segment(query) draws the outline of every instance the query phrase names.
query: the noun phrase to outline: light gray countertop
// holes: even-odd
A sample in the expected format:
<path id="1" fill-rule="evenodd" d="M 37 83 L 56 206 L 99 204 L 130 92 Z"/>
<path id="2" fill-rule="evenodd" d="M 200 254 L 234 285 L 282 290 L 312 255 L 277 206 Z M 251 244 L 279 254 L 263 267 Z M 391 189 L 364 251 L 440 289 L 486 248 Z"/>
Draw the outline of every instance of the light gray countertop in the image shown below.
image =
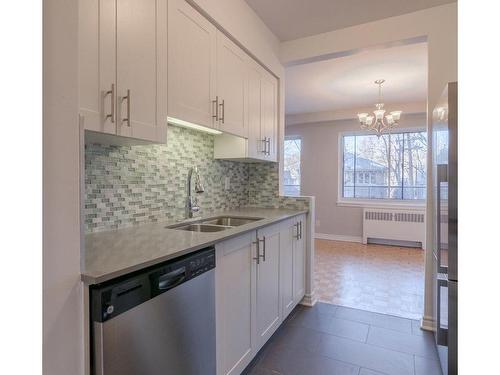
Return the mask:
<path id="1" fill-rule="evenodd" d="M 305 210 L 275 209 L 256 208 L 241 208 L 213 213 L 203 218 L 222 216 L 252 217 L 264 219 L 218 232 L 204 233 L 165 228 L 179 222 L 162 222 L 103 232 L 92 233 L 85 235 L 85 259 L 81 276 L 82 280 L 88 284 L 94 284 L 101 283 L 122 275 L 178 257 L 252 230 L 308 212 Z M 199 216 L 191 221 L 200 220 Z"/>

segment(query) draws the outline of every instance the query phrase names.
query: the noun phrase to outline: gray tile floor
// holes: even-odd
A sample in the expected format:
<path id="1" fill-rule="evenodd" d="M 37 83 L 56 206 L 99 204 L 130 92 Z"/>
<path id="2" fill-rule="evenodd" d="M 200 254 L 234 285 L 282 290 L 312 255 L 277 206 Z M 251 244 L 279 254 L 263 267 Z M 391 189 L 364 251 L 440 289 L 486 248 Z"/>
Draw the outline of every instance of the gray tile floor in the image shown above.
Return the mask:
<path id="1" fill-rule="evenodd" d="M 245 375 L 424 375 L 442 375 L 432 334 L 421 330 L 417 321 L 398 317 L 322 303 L 318 303 L 312 308 L 298 306 L 265 346 L 245 371 Z"/>

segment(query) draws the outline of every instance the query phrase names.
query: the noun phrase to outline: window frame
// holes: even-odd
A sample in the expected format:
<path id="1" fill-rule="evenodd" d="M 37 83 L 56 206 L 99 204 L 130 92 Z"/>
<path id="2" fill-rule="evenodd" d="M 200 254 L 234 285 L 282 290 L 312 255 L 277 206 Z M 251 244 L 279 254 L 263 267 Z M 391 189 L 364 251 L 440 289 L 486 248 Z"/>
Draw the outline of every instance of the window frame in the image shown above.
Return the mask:
<path id="1" fill-rule="evenodd" d="M 376 135 L 376 133 L 362 130 L 352 131 L 339 132 L 338 139 L 338 175 L 337 198 L 337 206 L 346 207 L 380 208 L 396 208 L 420 210 L 424 211 L 426 207 L 426 199 L 407 200 L 401 199 L 377 198 L 347 198 L 343 197 L 344 181 L 344 137 L 351 136 Z M 427 132 L 426 127 L 416 127 L 414 128 L 398 128 L 393 134 L 411 133 L 422 132 Z M 426 168 L 430 168 L 428 164 Z M 427 170 L 426 175 L 428 176 Z"/>
<path id="2" fill-rule="evenodd" d="M 300 140 L 300 146 L 301 144 L 300 153 L 300 163 L 299 161 L 300 169 L 300 179 L 298 187 L 299 187 L 299 191 L 298 195 L 290 195 L 286 194 L 286 186 L 298 186 L 296 185 L 285 185 L 284 180 L 284 178 L 282 182 L 283 184 L 283 196 L 290 197 L 301 197 L 302 195 L 302 179 L 303 161 L 302 157 L 303 153 L 303 140 L 302 136 L 298 135 L 288 135 L 284 137 L 283 145 L 283 174 L 284 176 L 285 165 L 284 154 L 284 150 L 285 146 L 284 143 L 287 141 L 296 140 Z"/>

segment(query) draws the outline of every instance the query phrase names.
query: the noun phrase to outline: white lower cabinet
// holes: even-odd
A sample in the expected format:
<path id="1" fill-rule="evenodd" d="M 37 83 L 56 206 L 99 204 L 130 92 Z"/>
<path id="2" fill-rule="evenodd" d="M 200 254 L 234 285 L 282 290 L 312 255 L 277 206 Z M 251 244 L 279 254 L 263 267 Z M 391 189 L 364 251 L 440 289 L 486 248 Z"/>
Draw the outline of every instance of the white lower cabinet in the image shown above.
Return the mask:
<path id="1" fill-rule="evenodd" d="M 305 231 L 306 227 L 306 215 L 301 215 L 294 219 L 292 230 L 293 240 L 292 239 L 293 267 L 293 286 L 294 306 L 301 301 L 305 294 L 305 281 L 306 243 L 305 241 L 306 235 Z"/>
<path id="2" fill-rule="evenodd" d="M 305 233 L 306 215 L 300 215 L 282 223 L 281 231 L 280 260 L 282 308 L 282 319 L 285 319 L 294 308 L 302 299 L 305 293 L 305 262 L 306 258 L 305 237 Z"/>
<path id="3" fill-rule="evenodd" d="M 259 229 L 216 244 L 216 331 L 217 353 L 217 375 L 236 375 L 241 373 L 304 295 L 305 275 L 305 241 L 301 240 L 300 224 L 302 221 L 302 236 L 305 237 L 305 215 L 300 215 L 291 219 Z"/>
<path id="4" fill-rule="evenodd" d="M 257 230 L 257 236 L 259 255 L 259 262 L 257 266 L 257 282 L 256 295 L 258 342 L 259 349 L 268 340 L 280 325 L 281 312 L 280 289 L 280 231 L 281 227 L 279 223 Z"/>
<path id="5" fill-rule="evenodd" d="M 282 307 L 282 317 L 286 318 L 295 306 L 294 291 L 294 262 L 293 255 L 295 219 L 290 219 L 282 223 L 280 242 L 280 263 L 281 285 Z"/>
<path id="6" fill-rule="evenodd" d="M 246 367 L 257 352 L 256 345 L 255 315 L 256 311 L 256 260 L 255 231 L 229 240 L 216 245 L 216 315 L 217 375 L 238 374 Z"/>

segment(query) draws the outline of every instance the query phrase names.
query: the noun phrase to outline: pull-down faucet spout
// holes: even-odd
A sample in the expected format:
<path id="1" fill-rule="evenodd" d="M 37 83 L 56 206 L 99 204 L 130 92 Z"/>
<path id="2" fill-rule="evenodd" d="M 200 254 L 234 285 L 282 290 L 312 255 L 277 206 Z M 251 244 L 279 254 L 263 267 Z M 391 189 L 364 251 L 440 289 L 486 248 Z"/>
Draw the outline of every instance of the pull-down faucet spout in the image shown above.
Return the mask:
<path id="1" fill-rule="evenodd" d="M 191 185 L 192 181 L 193 173 L 195 176 L 195 192 L 199 194 L 203 193 L 204 189 L 197 167 L 195 167 L 190 169 L 188 173 L 187 186 L 187 191 L 186 214 L 186 218 L 192 218 L 194 213 L 200 210 L 196 197 L 192 197 L 191 193 L 192 187 Z"/>

